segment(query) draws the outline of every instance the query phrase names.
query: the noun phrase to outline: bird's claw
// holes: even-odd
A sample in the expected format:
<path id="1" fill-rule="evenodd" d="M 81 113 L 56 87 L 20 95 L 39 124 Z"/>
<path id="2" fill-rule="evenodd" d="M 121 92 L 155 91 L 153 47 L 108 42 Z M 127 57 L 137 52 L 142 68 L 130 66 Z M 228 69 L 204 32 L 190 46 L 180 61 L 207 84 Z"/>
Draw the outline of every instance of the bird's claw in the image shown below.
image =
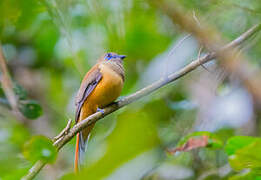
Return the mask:
<path id="1" fill-rule="evenodd" d="M 104 110 L 105 109 L 97 108 L 97 112 L 101 112 L 102 114 L 103 116 L 105 112 Z"/>

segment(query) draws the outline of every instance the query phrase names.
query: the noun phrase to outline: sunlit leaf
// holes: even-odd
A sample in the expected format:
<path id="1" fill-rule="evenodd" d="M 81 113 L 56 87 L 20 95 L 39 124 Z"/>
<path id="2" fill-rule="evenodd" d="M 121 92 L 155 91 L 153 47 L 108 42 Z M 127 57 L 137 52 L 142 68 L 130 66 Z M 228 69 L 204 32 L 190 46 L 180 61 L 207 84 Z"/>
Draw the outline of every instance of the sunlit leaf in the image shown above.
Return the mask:
<path id="1" fill-rule="evenodd" d="M 231 138 L 227 141 L 225 148 L 226 151 L 228 155 L 234 155 L 237 150 L 242 148 L 252 143 L 258 139 L 258 138 L 247 136 L 235 136 Z"/>
<path id="2" fill-rule="evenodd" d="M 24 116 L 30 119 L 35 119 L 42 115 L 42 109 L 38 102 L 37 102 L 33 100 L 28 100 L 24 101 L 21 101 L 20 106 L 19 108 L 21 112 L 22 112 Z"/>
<path id="3" fill-rule="evenodd" d="M 237 136 L 230 138 L 227 143 L 225 149 L 227 153 L 229 156 L 229 163 L 232 168 L 237 171 L 244 171 L 240 173 L 230 178 L 230 179 L 234 180 L 249 179 L 253 180 L 261 178 L 261 154 L 259 153 L 261 150 L 261 139 L 256 137 L 242 136 Z"/>
<path id="4" fill-rule="evenodd" d="M 57 155 L 57 151 L 55 147 L 52 145 L 52 141 L 44 136 L 34 136 L 31 140 L 24 145 L 24 149 L 23 154 L 29 161 L 34 162 L 38 160 L 43 160 L 48 162 L 51 163 L 55 161 Z"/>
<path id="5" fill-rule="evenodd" d="M 234 154 L 229 156 L 229 162 L 231 167 L 237 171 L 240 171 L 244 169 L 259 169 L 261 170 L 261 154 L 257 152 L 261 152 L 261 142 L 259 139 L 255 141 L 248 145 L 236 150 Z M 261 173 L 261 171 L 259 172 Z"/>

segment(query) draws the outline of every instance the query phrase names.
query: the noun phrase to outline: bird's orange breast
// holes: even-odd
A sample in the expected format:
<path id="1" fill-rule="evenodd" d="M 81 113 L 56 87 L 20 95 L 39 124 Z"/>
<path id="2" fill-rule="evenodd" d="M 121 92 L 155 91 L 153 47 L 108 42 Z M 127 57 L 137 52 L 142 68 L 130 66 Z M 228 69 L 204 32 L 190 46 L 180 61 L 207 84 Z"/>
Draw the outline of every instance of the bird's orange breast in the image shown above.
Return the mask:
<path id="1" fill-rule="evenodd" d="M 84 118 L 96 112 L 97 108 L 102 108 L 107 105 L 111 103 L 117 99 L 119 97 L 122 90 L 123 85 L 123 81 L 120 75 L 119 75 L 115 72 L 106 66 L 102 64 L 99 67 L 102 74 L 102 78 L 101 80 L 93 91 L 86 100 L 83 105 L 82 110 L 82 116 L 80 119 Z M 86 113 L 83 112 L 85 111 Z"/>
<path id="2" fill-rule="evenodd" d="M 101 108 L 111 103 L 117 99 L 119 97 L 122 90 L 123 85 L 123 81 L 121 77 L 115 72 L 106 66 L 102 64 L 99 67 L 102 74 L 102 79 L 94 90 L 91 97 L 89 99 L 96 102 L 99 108 L 100 107 Z"/>

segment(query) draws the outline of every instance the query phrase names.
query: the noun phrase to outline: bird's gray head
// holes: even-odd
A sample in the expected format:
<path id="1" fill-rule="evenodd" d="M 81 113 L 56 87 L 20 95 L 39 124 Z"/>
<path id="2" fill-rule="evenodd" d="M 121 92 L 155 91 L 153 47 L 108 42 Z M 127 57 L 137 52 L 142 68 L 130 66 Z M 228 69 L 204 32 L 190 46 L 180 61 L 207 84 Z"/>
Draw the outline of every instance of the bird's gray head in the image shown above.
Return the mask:
<path id="1" fill-rule="evenodd" d="M 124 76 L 123 59 L 127 56 L 123 55 L 117 55 L 119 54 L 112 52 L 110 52 L 105 54 L 97 61 L 100 63 L 102 63 L 110 67 L 111 68 L 120 75 L 123 79 L 124 81 Z"/>

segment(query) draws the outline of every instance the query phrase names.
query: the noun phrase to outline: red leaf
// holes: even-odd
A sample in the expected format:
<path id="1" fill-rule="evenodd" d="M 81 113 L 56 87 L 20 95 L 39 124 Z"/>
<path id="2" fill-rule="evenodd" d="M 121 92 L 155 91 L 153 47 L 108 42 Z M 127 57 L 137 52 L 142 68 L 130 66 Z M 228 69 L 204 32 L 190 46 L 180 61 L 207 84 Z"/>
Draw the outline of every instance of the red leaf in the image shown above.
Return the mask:
<path id="1" fill-rule="evenodd" d="M 179 147 L 175 147 L 177 148 L 166 150 L 171 154 L 173 154 L 178 151 L 185 151 L 183 152 L 189 151 L 193 149 L 199 148 L 202 147 L 206 147 L 208 143 L 208 136 L 201 136 L 199 137 L 193 137 L 189 138 L 187 142 L 181 146 Z"/>

